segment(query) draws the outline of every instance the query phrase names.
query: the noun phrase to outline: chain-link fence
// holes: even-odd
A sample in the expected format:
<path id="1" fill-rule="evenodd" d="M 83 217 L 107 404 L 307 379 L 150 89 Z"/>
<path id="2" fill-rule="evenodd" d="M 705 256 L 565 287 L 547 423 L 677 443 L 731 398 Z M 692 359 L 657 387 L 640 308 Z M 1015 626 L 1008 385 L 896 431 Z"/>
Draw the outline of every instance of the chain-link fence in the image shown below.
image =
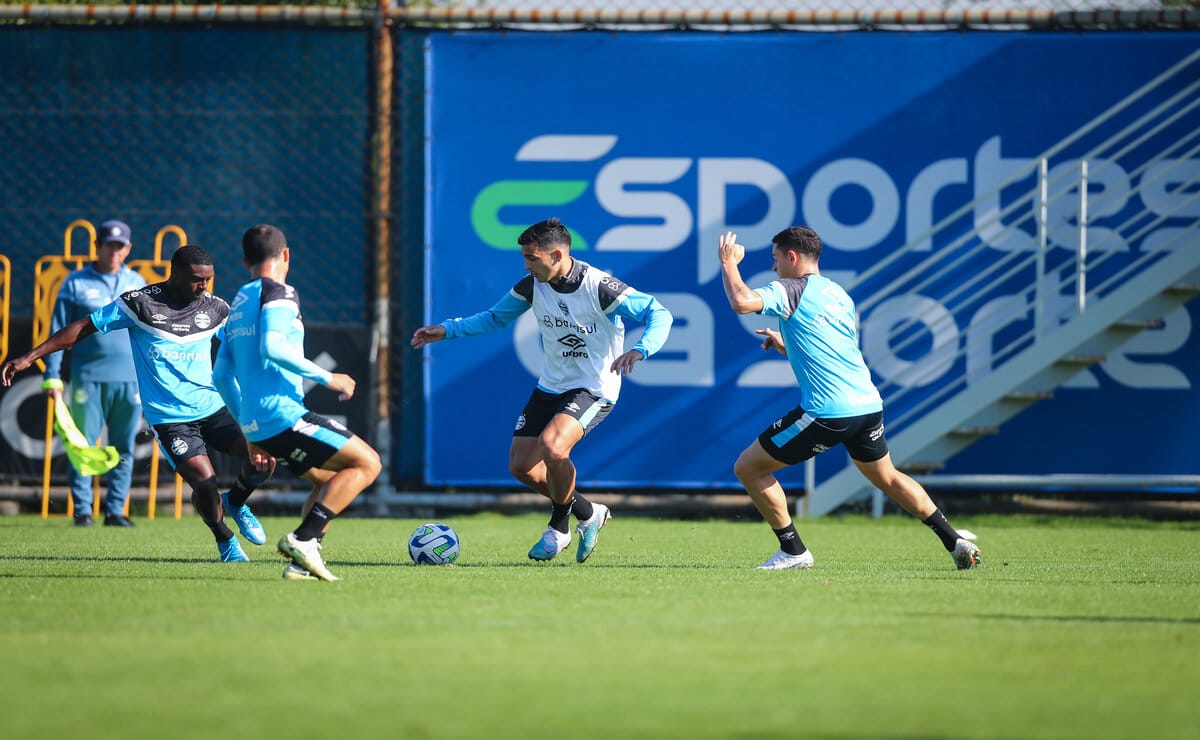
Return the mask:
<path id="1" fill-rule="evenodd" d="M 302 250 L 307 266 L 293 273 L 307 317 L 320 322 L 366 322 L 366 174 L 364 169 L 369 101 L 366 39 L 360 30 L 126 27 L 0 28 L 0 172 L 0 215 L 4 222 L 4 248 L 17 276 L 30 274 L 37 256 L 62 251 L 64 227 L 76 219 L 122 218 L 132 226 L 135 246 L 130 259 L 151 257 L 155 232 L 166 223 L 182 226 L 190 242 L 207 247 L 216 261 L 218 293 L 241 283 L 240 234 L 256 222 L 277 223 Z M 12 314 L 29 315 L 31 292 L 20 278 L 14 284 Z M 74 249 L 87 253 L 85 237 Z"/>

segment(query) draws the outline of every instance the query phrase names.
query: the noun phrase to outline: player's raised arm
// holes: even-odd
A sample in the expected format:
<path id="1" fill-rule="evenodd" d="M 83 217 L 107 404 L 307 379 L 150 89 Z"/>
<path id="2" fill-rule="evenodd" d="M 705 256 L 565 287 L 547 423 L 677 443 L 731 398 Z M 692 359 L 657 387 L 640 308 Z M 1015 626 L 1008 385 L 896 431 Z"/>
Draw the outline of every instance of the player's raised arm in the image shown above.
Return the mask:
<path id="1" fill-rule="evenodd" d="M 45 341 L 24 354 L 5 363 L 0 369 L 0 382 L 5 386 L 10 386 L 15 375 L 19 372 L 26 369 L 39 359 L 49 354 L 71 348 L 78 342 L 97 332 L 96 328 L 90 317 L 85 317 L 66 326 L 52 335 Z"/>
<path id="2" fill-rule="evenodd" d="M 743 280 L 738 266 L 744 257 L 746 249 L 736 241 L 736 233 L 727 232 L 720 237 L 718 252 L 722 275 L 722 283 L 731 306 L 736 313 L 741 314 L 760 312 L 763 305 L 761 297 L 748 287 Z"/>

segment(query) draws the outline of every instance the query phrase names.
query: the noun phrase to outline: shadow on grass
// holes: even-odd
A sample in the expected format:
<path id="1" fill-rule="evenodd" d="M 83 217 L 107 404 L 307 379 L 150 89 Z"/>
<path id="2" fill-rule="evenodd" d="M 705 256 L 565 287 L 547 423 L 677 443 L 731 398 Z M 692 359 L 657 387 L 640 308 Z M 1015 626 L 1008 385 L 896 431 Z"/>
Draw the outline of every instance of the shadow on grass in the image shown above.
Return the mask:
<path id="1" fill-rule="evenodd" d="M 1200 617 L 1182 617 L 1178 618 L 1151 616 L 1114 616 L 1092 615 L 1030 615 L 1008 614 L 957 614 L 961 618 L 1007 621 L 1030 622 L 1044 621 L 1049 622 L 1081 623 L 1180 624 L 1200 625 Z M 945 618 L 947 614 L 938 614 L 920 613 L 915 616 Z"/>
<path id="2" fill-rule="evenodd" d="M 331 566 L 402 567 L 439 568 L 443 567 L 468 569 L 513 568 L 550 568 L 575 567 L 589 569 L 618 569 L 622 570 L 641 569 L 692 569 L 715 570 L 729 569 L 730 566 L 691 563 L 683 564 L 661 563 L 638 563 L 580 564 L 569 560 L 552 563 L 542 562 L 521 562 L 457 563 L 445 566 L 418 566 L 414 563 L 352 561 L 339 561 L 331 559 L 327 562 Z"/>
<path id="3" fill-rule="evenodd" d="M 0 562 L 13 561 L 53 561 L 76 562 L 125 562 L 193 564 L 204 563 L 214 563 L 219 561 L 212 558 L 153 557 L 141 556 L 81 556 L 59 555 L 11 555 L 7 556 L 0 556 Z"/>

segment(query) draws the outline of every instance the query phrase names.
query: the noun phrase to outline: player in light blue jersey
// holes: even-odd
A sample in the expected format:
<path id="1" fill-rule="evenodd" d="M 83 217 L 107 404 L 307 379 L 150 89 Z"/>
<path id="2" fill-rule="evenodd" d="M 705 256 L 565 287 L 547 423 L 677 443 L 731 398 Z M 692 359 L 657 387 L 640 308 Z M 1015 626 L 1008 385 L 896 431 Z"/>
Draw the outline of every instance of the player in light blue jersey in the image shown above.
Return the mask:
<path id="1" fill-rule="evenodd" d="M 543 365 L 536 387 L 516 423 L 509 454 L 509 471 L 515 478 L 552 501 L 550 524 L 529 552 L 529 559 L 545 561 L 555 558 L 571 541 L 569 515 L 578 517 L 576 562 L 585 562 L 594 551 L 599 533 L 611 516 L 607 505 L 594 503 L 575 490 L 576 469 L 569 455 L 577 443 L 609 415 L 618 398 L 622 377 L 631 373 L 635 365 L 660 349 L 667 340 L 674 317 L 651 295 L 637 291 L 617 278 L 570 255 L 571 232 L 554 217 L 530 226 L 517 238 L 528 274 L 489 310 L 416 329 L 410 345 L 418 349 L 436 341 L 483 334 L 505 328 L 526 311 L 534 310 L 543 346 Z M 642 337 L 627 351 L 624 346 L 624 317 L 647 325 Z"/>
<path id="2" fill-rule="evenodd" d="M 265 544 L 266 533 L 245 502 L 253 490 L 270 476 L 275 463 L 268 455 L 252 451 L 212 383 L 211 338 L 225 321 L 229 306 L 206 290 L 214 272 L 212 257 L 198 245 L 181 246 L 172 256 L 170 277 L 165 281 L 129 292 L 51 335 L 45 342 L 0 368 L 0 381 L 7 387 L 15 374 L 46 354 L 66 349 L 94 335 L 127 329 L 141 395 L 143 412 L 170 464 L 193 489 L 192 503 L 216 539 L 220 561 L 239 562 L 248 560 L 233 532 L 224 522 L 224 513 L 230 513 L 244 537 L 255 544 Z M 231 491 L 221 495 L 207 447 L 225 452 L 241 460 L 242 467 Z"/>
<path id="3" fill-rule="evenodd" d="M 243 258 L 253 280 L 242 286 L 234 300 L 220 341 L 214 374 L 215 385 L 250 443 L 279 459 L 295 473 L 315 486 L 302 512 L 302 523 L 292 532 L 286 533 L 277 545 L 280 552 L 291 560 L 282 576 L 290 580 L 339 580 L 328 569 L 321 555 L 321 541 L 331 522 L 378 476 L 382 466 L 376 451 L 336 420 L 309 411 L 304 404 L 304 379 L 326 386 L 348 401 L 357 385 L 349 375 L 326 371 L 303 356 L 304 329 L 297 292 L 285 282 L 292 256 L 283 233 L 271 225 L 255 225 L 243 234 Z"/>
<path id="4" fill-rule="evenodd" d="M 783 230 L 772 239 L 773 269 L 780 279 L 753 291 L 744 283 L 738 267 L 746 251 L 731 232 L 720 237 L 719 252 L 724 290 L 736 314 L 759 313 L 779 319 L 779 330 L 759 329 L 763 350 L 775 349 L 788 359 L 800 387 L 801 404 L 768 427 L 739 457 L 734 472 L 778 538 L 781 549 L 758 568 L 769 570 L 813 567 L 813 557 L 799 538 L 791 519 L 785 494 L 774 472 L 804 461 L 838 444 L 844 445 L 857 469 L 873 484 L 932 529 L 960 569 L 975 568 L 981 557 L 971 532 L 953 529 L 921 485 L 893 465 L 884 434 L 881 399 L 859 349 L 854 305 L 845 290 L 820 274 L 818 264 L 822 248 L 821 240 L 811 228 L 798 226 Z"/>

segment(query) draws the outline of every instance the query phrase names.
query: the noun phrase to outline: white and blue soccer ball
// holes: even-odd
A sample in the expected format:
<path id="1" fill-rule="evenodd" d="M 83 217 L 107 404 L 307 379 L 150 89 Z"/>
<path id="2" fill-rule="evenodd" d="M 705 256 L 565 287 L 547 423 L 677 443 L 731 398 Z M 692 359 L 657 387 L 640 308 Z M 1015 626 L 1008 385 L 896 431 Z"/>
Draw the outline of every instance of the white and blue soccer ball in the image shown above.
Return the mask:
<path id="1" fill-rule="evenodd" d="M 409 541 L 409 553 L 413 562 L 418 565 L 446 565 L 455 563 L 460 551 L 460 542 L 457 534 L 451 526 L 441 523 L 431 522 L 420 525 L 411 535 Z"/>

